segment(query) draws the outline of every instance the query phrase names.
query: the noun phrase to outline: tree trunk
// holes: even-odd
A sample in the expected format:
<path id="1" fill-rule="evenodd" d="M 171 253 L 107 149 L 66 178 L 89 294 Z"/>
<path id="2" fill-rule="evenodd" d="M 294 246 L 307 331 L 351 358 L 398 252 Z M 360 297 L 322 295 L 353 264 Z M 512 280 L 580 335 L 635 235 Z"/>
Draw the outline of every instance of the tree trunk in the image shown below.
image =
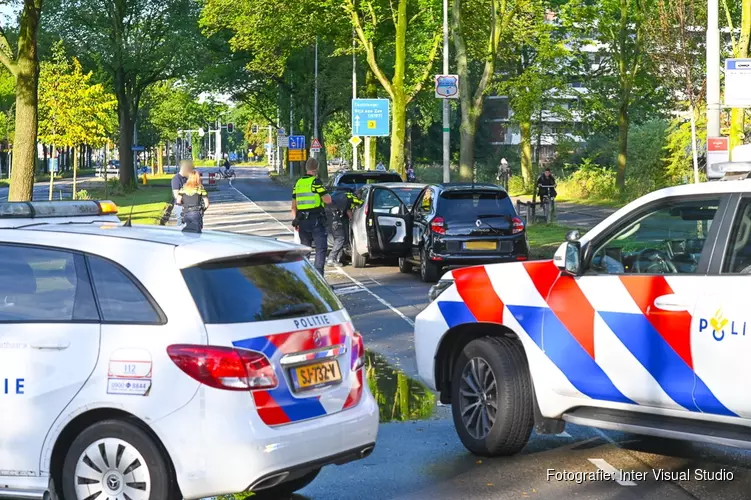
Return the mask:
<path id="1" fill-rule="evenodd" d="M 157 171 L 158 175 L 163 175 L 164 171 L 164 163 L 163 156 L 164 146 L 160 143 L 157 149 Z"/>
<path id="2" fill-rule="evenodd" d="M 78 148 L 74 148 L 73 172 L 72 196 L 72 199 L 75 200 L 77 199 L 77 173 L 79 162 L 79 153 L 80 147 L 76 147 Z"/>
<path id="3" fill-rule="evenodd" d="M 628 103 L 622 103 L 620 107 L 618 119 L 618 150 L 616 180 L 616 185 L 621 192 L 625 187 L 625 174 L 627 162 L 628 134 L 629 123 L 628 110 Z"/>
<path id="4" fill-rule="evenodd" d="M 133 151 L 131 150 L 133 137 L 133 122 L 131 112 L 131 105 L 126 92 L 123 71 L 122 69 L 116 73 L 115 85 L 116 95 L 118 102 L 119 136 L 118 146 L 120 163 L 119 168 L 119 181 L 122 186 L 130 186 L 135 184 L 135 180 L 133 176 Z"/>
<path id="5" fill-rule="evenodd" d="M 405 97 L 403 86 L 397 87 L 395 85 L 393 102 L 392 117 L 391 146 L 389 168 L 397 172 L 400 176 L 404 177 L 405 173 L 405 148 L 406 126 L 406 95 Z"/>
<path id="6" fill-rule="evenodd" d="M 369 98 L 378 98 L 378 82 L 376 77 L 369 65 L 366 70 L 365 80 L 366 86 L 366 96 Z M 375 169 L 377 154 L 377 137 L 370 137 L 366 140 L 370 140 L 369 153 L 370 155 L 369 162 L 366 158 L 366 164 L 369 164 L 371 169 Z"/>
<path id="7" fill-rule="evenodd" d="M 519 119 L 520 133 L 520 159 L 523 183 L 526 189 L 531 189 L 534 191 L 537 187 L 533 185 L 535 178 L 533 169 L 532 152 L 532 148 L 531 117 L 524 117 Z"/>
<path id="8" fill-rule="evenodd" d="M 16 138 L 14 146 L 13 164 L 8 201 L 32 201 L 33 188 L 37 157 L 38 101 L 38 89 L 39 67 L 37 48 L 37 40 L 42 4 L 42 0 L 25 0 L 20 22 L 18 41 L 18 50 L 15 68 L 16 86 L 16 110 L 15 123 Z"/>
<path id="9" fill-rule="evenodd" d="M 399 0 L 397 8 L 395 28 L 396 28 L 394 74 L 392 82 L 392 117 L 391 146 L 389 168 L 404 177 L 405 173 L 404 154 L 406 127 L 406 108 L 408 101 L 405 89 L 405 81 L 407 58 L 406 38 L 408 19 L 407 6 L 408 0 Z"/>

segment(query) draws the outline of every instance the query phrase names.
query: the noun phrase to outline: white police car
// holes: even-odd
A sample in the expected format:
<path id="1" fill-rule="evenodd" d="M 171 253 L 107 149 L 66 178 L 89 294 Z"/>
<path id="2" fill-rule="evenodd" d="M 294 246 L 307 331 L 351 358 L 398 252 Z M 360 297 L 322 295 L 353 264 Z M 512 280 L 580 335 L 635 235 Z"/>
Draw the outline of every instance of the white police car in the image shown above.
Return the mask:
<path id="1" fill-rule="evenodd" d="M 429 386 L 440 391 L 442 402 L 452 404 L 455 427 L 465 447 L 480 455 L 509 455 L 523 449 L 535 424 L 539 433 L 561 433 L 566 422 L 620 431 L 751 448 L 751 400 L 748 396 L 751 364 L 751 314 L 746 293 L 751 281 L 751 181 L 747 179 L 751 164 L 744 172 L 727 172 L 745 180 L 694 184 L 660 190 L 641 198 L 620 209 L 582 237 L 571 232 L 552 260 L 489 265 L 460 269 L 447 274 L 431 292 L 435 299 L 415 320 L 415 344 L 419 373 Z"/>
<path id="2" fill-rule="evenodd" d="M 211 232 L 189 234 L 170 228 L 123 225 L 116 221 L 116 207 L 108 202 L 33 203 L 0 203 L 0 497 L 141 500 L 198 498 L 243 491 L 256 491 L 259 497 L 282 498 L 312 481 L 323 466 L 361 459 L 373 451 L 378 427 L 378 408 L 365 382 L 363 342 L 335 295 L 304 257 L 305 248 L 265 238 Z"/>

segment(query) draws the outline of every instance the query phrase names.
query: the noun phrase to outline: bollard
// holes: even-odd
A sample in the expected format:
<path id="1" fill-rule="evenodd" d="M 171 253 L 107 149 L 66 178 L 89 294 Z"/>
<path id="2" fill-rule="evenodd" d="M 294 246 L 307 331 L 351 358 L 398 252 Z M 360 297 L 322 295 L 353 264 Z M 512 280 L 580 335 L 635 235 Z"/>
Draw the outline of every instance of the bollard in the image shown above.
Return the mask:
<path id="1" fill-rule="evenodd" d="M 148 184 L 147 180 L 147 176 L 148 175 L 144 174 L 143 173 L 142 180 L 143 185 L 147 185 Z"/>

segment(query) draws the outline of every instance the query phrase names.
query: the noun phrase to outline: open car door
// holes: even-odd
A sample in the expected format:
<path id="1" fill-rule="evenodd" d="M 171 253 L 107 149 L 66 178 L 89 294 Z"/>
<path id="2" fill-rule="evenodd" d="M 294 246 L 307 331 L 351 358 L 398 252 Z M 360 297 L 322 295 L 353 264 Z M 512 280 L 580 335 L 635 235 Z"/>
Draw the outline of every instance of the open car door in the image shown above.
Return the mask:
<path id="1" fill-rule="evenodd" d="M 412 217 L 408 209 L 395 192 L 385 187 L 374 187 L 368 202 L 368 211 L 367 228 L 370 253 L 388 257 L 404 256 L 410 252 L 412 241 Z"/>

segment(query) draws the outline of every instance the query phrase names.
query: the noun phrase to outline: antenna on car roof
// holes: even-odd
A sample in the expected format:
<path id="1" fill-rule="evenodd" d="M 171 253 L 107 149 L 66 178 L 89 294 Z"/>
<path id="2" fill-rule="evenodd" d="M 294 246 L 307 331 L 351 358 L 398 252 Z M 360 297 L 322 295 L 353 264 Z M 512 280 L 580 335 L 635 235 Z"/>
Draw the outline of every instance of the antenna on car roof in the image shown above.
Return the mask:
<path id="1" fill-rule="evenodd" d="M 132 227 L 132 222 L 131 222 L 134 209 L 135 205 L 135 201 L 136 195 L 135 193 L 131 201 L 131 207 L 130 212 L 127 219 L 123 225 L 125 227 Z"/>

